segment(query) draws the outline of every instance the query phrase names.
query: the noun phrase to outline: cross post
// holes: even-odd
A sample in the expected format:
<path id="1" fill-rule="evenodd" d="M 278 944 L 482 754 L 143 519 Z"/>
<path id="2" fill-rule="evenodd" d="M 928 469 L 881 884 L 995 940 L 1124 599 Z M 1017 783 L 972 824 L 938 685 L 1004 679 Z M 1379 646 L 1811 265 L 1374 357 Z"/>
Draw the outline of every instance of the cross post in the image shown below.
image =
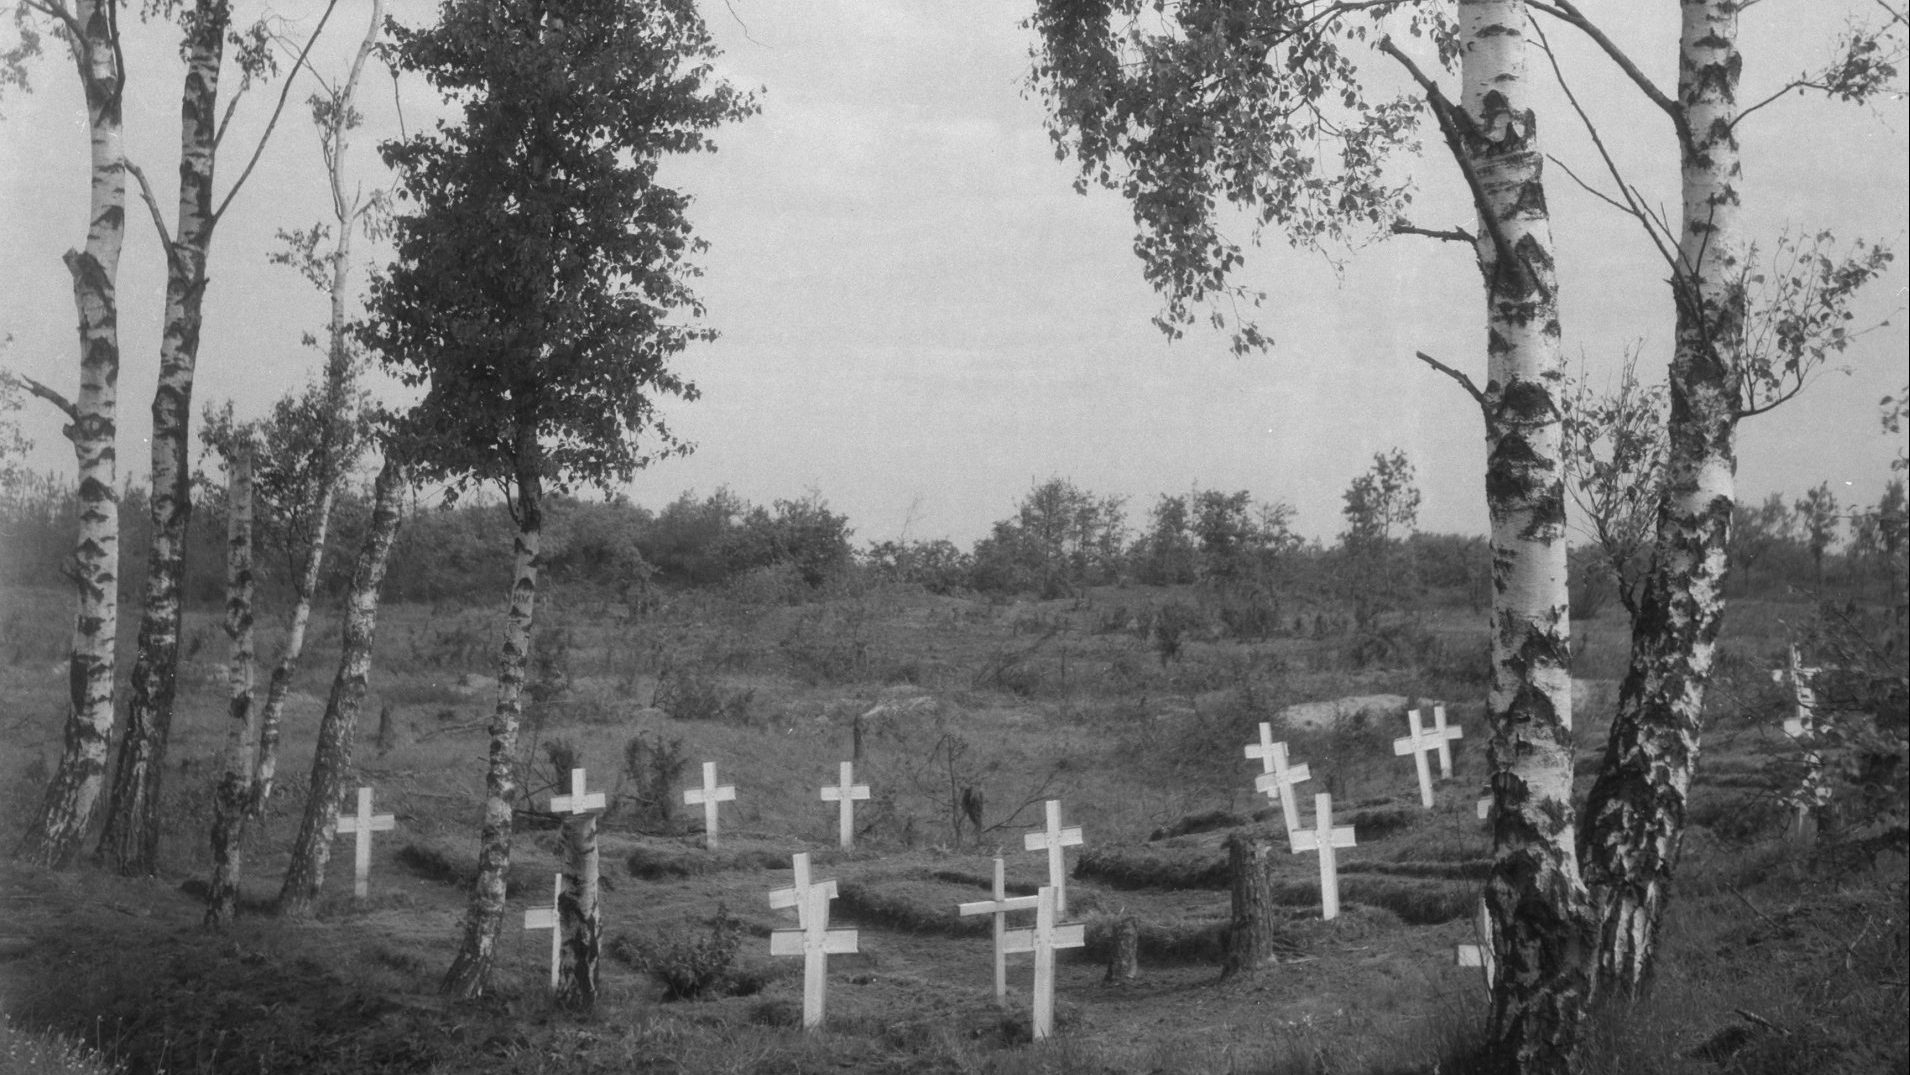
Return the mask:
<path id="1" fill-rule="evenodd" d="M 792 856 L 794 883 L 792 887 L 772 890 L 769 894 L 769 902 L 772 909 L 796 908 L 800 922 L 808 907 L 809 893 L 812 889 L 821 889 L 826 892 L 826 899 L 837 898 L 837 882 L 833 879 L 812 884 L 809 852 L 799 852 Z"/>
<path id="2" fill-rule="evenodd" d="M 991 900 L 962 903 L 958 905 L 959 917 L 990 913 L 993 917 L 995 992 L 997 1006 L 1006 1002 L 1006 967 L 1004 942 L 1006 914 L 1012 911 L 1036 909 L 1039 901 L 1039 896 L 1008 897 L 1005 890 L 1004 860 L 998 855 L 994 860 L 993 896 Z"/>
<path id="3" fill-rule="evenodd" d="M 1422 804 L 1427 809 L 1433 809 L 1433 780 L 1427 753 L 1438 750 L 1448 751 L 1447 740 L 1462 738 L 1463 730 L 1456 727 L 1444 727 L 1430 734 L 1423 726 L 1420 709 L 1407 711 L 1410 732 L 1409 736 L 1393 741 L 1396 756 L 1413 755 L 1419 782 Z M 1443 726 L 1443 710 L 1439 718 Z"/>
<path id="4" fill-rule="evenodd" d="M 1279 800 L 1286 829 L 1290 832 L 1300 827 L 1300 815 L 1295 798 L 1294 785 L 1311 779 L 1307 764 L 1289 765 L 1286 743 L 1272 743 L 1269 770 L 1256 777 L 1256 789 Z"/>
<path id="5" fill-rule="evenodd" d="M 870 788 L 866 785 L 853 785 L 853 761 L 840 762 L 840 777 L 838 786 L 825 786 L 820 789 L 821 801 L 839 801 L 839 847 L 844 850 L 851 849 L 853 838 L 853 801 L 870 799 Z"/>
<path id="6" fill-rule="evenodd" d="M 354 861 L 355 872 L 354 899 L 365 899 L 368 895 L 368 881 L 370 862 L 372 833 L 376 831 L 389 831 L 395 828 L 395 817 L 391 814 L 373 816 L 371 804 L 373 789 L 369 787 L 360 787 L 357 792 L 357 811 L 355 815 L 340 816 L 337 821 L 336 832 L 356 834 Z"/>
<path id="7" fill-rule="evenodd" d="M 558 990 L 560 977 L 562 931 L 559 927 L 559 911 L 558 907 L 563 881 L 562 873 L 555 876 L 551 906 L 526 909 L 524 913 L 524 926 L 525 930 L 546 929 L 551 930 L 550 961 L 550 989 L 554 993 Z"/>
<path id="8" fill-rule="evenodd" d="M 1332 825 L 1331 793 L 1316 793 L 1316 827 L 1312 830 L 1300 830 L 1290 833 L 1291 850 L 1295 853 L 1316 850 L 1319 854 L 1323 919 L 1330 920 L 1337 917 L 1339 912 L 1339 901 L 1336 848 L 1356 846 L 1354 828 L 1350 826 L 1336 827 Z"/>
<path id="9" fill-rule="evenodd" d="M 1050 1037 L 1053 1027 L 1053 1002 L 1055 971 L 1055 953 L 1057 949 L 1085 946 L 1084 926 L 1078 923 L 1061 925 L 1056 921 L 1059 916 L 1059 894 L 1053 886 L 1042 886 L 1037 897 L 1036 922 L 1032 928 L 1009 931 L 1004 936 L 1003 947 L 1006 952 L 1034 952 L 1035 968 L 1033 992 L 1033 1038 L 1038 1041 Z"/>
<path id="10" fill-rule="evenodd" d="M 703 778 L 702 787 L 686 789 L 684 793 L 684 802 L 688 805 L 702 804 L 704 808 L 706 836 L 706 846 L 713 849 L 720 844 L 718 803 L 725 801 L 735 801 L 737 789 L 732 785 L 718 786 L 716 782 L 716 766 L 714 762 L 704 762 L 702 766 Z"/>
<path id="11" fill-rule="evenodd" d="M 572 768 L 569 795 L 552 796 L 549 805 L 550 813 L 566 813 L 579 815 L 595 810 L 603 810 L 606 806 L 606 796 L 602 793 L 585 794 L 586 772 L 584 768 Z"/>
<path id="12" fill-rule="evenodd" d="M 819 885 L 807 885 L 798 907 L 799 928 L 772 931 L 771 938 L 771 956 L 802 956 L 804 960 L 803 1027 L 810 1031 L 821 1025 L 825 1008 L 827 955 L 858 952 L 858 932 L 854 929 L 828 929 L 828 902 L 834 895 L 834 880 Z"/>
<path id="13" fill-rule="evenodd" d="M 1063 828 L 1061 824 L 1061 804 L 1059 800 L 1047 800 L 1045 806 L 1045 827 L 1044 831 L 1027 833 L 1024 837 L 1024 850 L 1046 850 L 1048 860 L 1050 884 L 1056 891 L 1056 916 L 1066 917 L 1066 868 L 1063 847 L 1082 845 L 1083 837 L 1080 826 Z"/>

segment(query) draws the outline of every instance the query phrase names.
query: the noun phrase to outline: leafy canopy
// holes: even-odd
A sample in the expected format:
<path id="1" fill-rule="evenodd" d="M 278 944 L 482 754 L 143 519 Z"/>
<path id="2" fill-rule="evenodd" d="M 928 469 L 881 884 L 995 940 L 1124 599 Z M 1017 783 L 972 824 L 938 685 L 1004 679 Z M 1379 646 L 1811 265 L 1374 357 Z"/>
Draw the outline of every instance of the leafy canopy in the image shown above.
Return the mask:
<path id="1" fill-rule="evenodd" d="M 1446 63 L 1456 55 L 1455 34 L 1441 4 L 1302 0 L 1041 0 L 1029 24 L 1038 34 L 1032 82 L 1047 100 L 1057 158 L 1078 161 L 1077 191 L 1093 184 L 1119 191 L 1130 204 L 1138 230 L 1134 245 L 1148 280 L 1166 301 L 1155 324 L 1176 339 L 1195 319 L 1194 307 L 1206 305 L 1214 328 L 1232 322 L 1235 354 L 1270 346 L 1250 315 L 1267 297 L 1234 282 L 1245 255 L 1225 226 L 1244 215 L 1256 242 L 1262 229 L 1275 226 L 1295 245 L 1317 247 L 1388 230 L 1410 204 L 1411 186 L 1386 167 L 1396 153 L 1414 148 L 1419 101 L 1410 94 L 1387 95 L 1361 67 L 1386 30 L 1378 21 L 1392 14 L 1411 37 L 1431 37 Z"/>
<path id="2" fill-rule="evenodd" d="M 689 258 L 702 249 L 685 216 L 691 198 L 656 181 L 662 155 L 707 150 L 711 128 L 755 111 L 754 100 L 713 77 L 714 44 L 689 0 L 446 0 L 437 25 L 422 30 L 392 26 L 393 58 L 401 68 L 420 73 L 462 110 L 462 120 L 380 148 L 400 174 L 395 263 L 374 283 L 363 335 L 404 382 L 427 390 L 411 421 L 423 475 L 460 484 L 537 477 L 562 489 L 578 478 L 605 487 L 648 462 L 636 439 L 647 431 L 668 451 L 684 450 L 654 411 L 660 394 L 695 399 L 695 386 L 668 368 L 673 355 L 714 333 L 693 323 L 704 311 L 688 283 L 699 273 Z"/>

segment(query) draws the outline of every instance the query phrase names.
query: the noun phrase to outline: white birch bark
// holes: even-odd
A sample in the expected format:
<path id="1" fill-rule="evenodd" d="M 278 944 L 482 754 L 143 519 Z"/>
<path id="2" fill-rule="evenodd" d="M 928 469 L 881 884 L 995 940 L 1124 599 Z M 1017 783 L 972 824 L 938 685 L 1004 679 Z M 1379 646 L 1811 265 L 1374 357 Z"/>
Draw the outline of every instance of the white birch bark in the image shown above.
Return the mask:
<path id="1" fill-rule="evenodd" d="M 124 239 L 126 198 L 121 97 L 123 77 L 109 3 L 104 0 L 77 0 L 72 12 L 79 31 L 69 43 L 84 92 L 90 151 L 90 187 L 87 234 L 82 250 L 69 250 L 64 258 L 72 280 L 79 327 L 79 389 L 70 406 L 59 400 L 70 421 L 65 431 L 75 450 L 78 485 L 78 527 L 72 564 L 77 603 L 68 660 L 68 713 L 61 756 L 35 819 L 27 827 L 17 857 L 55 867 L 70 863 L 92 823 L 105 782 L 106 760 L 113 727 L 118 605 L 119 538 L 116 445 L 117 380 L 120 362 L 117 317 L 116 277 Z"/>
<path id="2" fill-rule="evenodd" d="M 257 712 L 253 705 L 255 684 L 252 461 L 250 449 L 241 447 L 228 462 L 227 596 L 224 628 L 231 642 L 228 677 L 227 739 L 223 754 L 223 768 L 215 789 L 211 836 L 212 872 L 207 892 L 206 926 L 217 928 L 228 924 L 236 914 L 246 823 L 253 800 Z"/>
<path id="3" fill-rule="evenodd" d="M 1587 803 L 1585 865 L 1597 896 L 1599 984 L 1632 993 L 1646 986 L 1683 834 L 1689 789 L 1699 755 L 1702 708 L 1723 615 L 1727 544 L 1735 494 L 1735 428 L 1742 404 L 1736 363 L 1744 332 L 1743 245 L 1739 222 L 1739 153 L 1733 129 L 1740 61 L 1736 46 L 1739 3 L 1730 0 L 1682 0 L 1678 102 L 1682 163 L 1682 231 L 1673 285 L 1677 324 L 1671 368 L 1666 491 L 1659 511 L 1653 558 L 1634 628 L 1632 655 L 1601 772 Z"/>
<path id="4" fill-rule="evenodd" d="M 390 447 L 374 484 L 372 514 L 358 554 L 343 624 L 340 658 L 318 733 L 307 799 L 277 903 L 282 914 L 294 917 L 309 915 L 320 892 L 336 831 L 340 801 L 350 769 L 356 725 L 367 690 L 378 609 L 391 548 L 402 521 L 402 503 L 409 471 Z"/>
<path id="5" fill-rule="evenodd" d="M 152 875 L 157 871 L 160 796 L 165 753 L 174 706 L 182 616 L 187 526 L 191 511 L 189 479 L 189 421 L 201 323 L 206 264 L 214 223 L 212 190 L 217 138 L 217 97 L 229 11 L 223 0 L 197 0 L 186 49 L 187 70 L 181 97 L 181 151 L 176 229 L 165 245 L 168 268 L 158 382 L 151 410 L 151 538 L 145 594 L 126 730 L 119 749 L 108 816 L 98 849 L 99 857 L 127 875 Z"/>
<path id="6" fill-rule="evenodd" d="M 1561 414 L 1557 398 L 1563 379 L 1553 247 L 1542 179 L 1542 156 L 1525 73 L 1527 14 L 1523 0 L 1461 0 L 1464 149 L 1475 178 L 1481 216 L 1477 252 L 1487 289 L 1488 380 L 1483 390 L 1488 452 L 1486 478 L 1495 596 L 1491 622 L 1490 760 L 1496 804 L 1494 866 L 1486 887 L 1500 972 L 1494 987 L 1491 1035 L 1499 1061 L 1520 1072 L 1570 1071 L 1587 996 L 1588 902 L 1576 859 L 1572 773 L 1571 695 Z"/>

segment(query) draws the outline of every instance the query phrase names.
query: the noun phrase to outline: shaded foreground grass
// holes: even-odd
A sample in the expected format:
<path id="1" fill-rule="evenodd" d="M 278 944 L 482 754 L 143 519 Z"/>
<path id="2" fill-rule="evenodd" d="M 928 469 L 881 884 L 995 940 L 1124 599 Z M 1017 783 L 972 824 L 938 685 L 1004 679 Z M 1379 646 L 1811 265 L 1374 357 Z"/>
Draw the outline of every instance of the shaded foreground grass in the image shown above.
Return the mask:
<path id="1" fill-rule="evenodd" d="M 1442 667 L 1348 670 L 1328 639 L 1188 640 L 1177 662 L 1158 661 L 1144 635 L 1098 631 L 1108 604 L 1145 598 L 1127 591 L 1012 610 L 914 593 L 870 592 L 837 598 L 880 675 L 819 677 L 780 643 L 802 630 L 809 651 L 836 643 L 813 612 L 699 600 L 630 626 L 560 594 L 549 615 L 571 631 L 566 690 L 533 713 L 522 776 L 535 801 L 560 779 L 551 759 L 568 751 L 614 801 L 604 827 L 606 961 L 600 1010 L 588 1018 L 552 1010 L 542 996 L 546 943 L 515 928 L 522 901 L 544 897 L 556 862 L 554 833 L 527 823 L 518 834 L 513 874 L 524 896 L 510 908 L 493 996 L 474 1006 L 439 998 L 474 856 L 486 696 L 459 684 L 485 669 L 433 648 L 447 616 L 399 607 L 381 631 L 380 699 L 398 733 L 385 752 L 361 751 L 357 773 L 399 817 L 399 833 L 379 839 L 371 900 L 351 902 L 348 857 L 339 854 L 313 921 L 286 924 L 258 906 L 275 885 L 302 792 L 295 778 L 248 853 L 248 913 L 223 934 L 199 929 L 205 766 L 218 747 L 218 677 L 192 668 L 176 731 L 164 879 L 132 882 L 84 869 L 57 874 L 0 865 L 0 1004 L 33 1049 L 87 1041 L 129 1072 L 1002 1072 L 1238 1072 L 1361 1075 L 1466 1071 L 1486 1013 L 1479 973 L 1453 965 L 1452 945 L 1466 941 L 1491 838 L 1473 814 L 1482 745 L 1475 684 Z M 1906 1067 L 1904 860 L 1890 852 L 1874 866 L 1833 872 L 1779 839 L 1761 773 L 1780 740 L 1757 731 L 1771 712 L 1735 713 L 1710 729 L 1689 838 L 1655 993 L 1599 1014 L 1588 1059 L 1592 1073 L 1901 1071 Z M 1286 703 L 1378 691 L 1445 700 L 1467 734 L 1436 811 L 1420 810 L 1411 765 L 1386 751 L 1387 726 L 1290 736 L 1360 832 L 1342 858 L 1343 918 L 1321 923 L 1313 856 L 1284 856 L 1273 866 L 1285 933 L 1280 962 L 1256 975 L 1219 978 L 1228 909 L 1223 842 L 1232 828 L 1271 820 L 1239 750 Z M 1058 1038 L 1029 1045 L 1024 994 L 994 1007 L 987 921 L 953 913 L 989 889 L 995 853 L 1007 858 L 1009 892 L 1032 893 L 1044 868 L 1019 846 L 1048 796 L 1086 830 L 1068 896 L 1090 944 L 1061 960 Z M 768 957 L 766 936 L 790 920 L 766 905 L 801 849 L 840 887 L 832 919 L 861 929 L 862 953 L 833 958 L 827 1029 L 803 1035 L 796 963 Z M 619 772 L 626 742 L 639 733 L 694 762 L 713 758 L 740 788 L 717 852 L 701 847 L 699 818 L 665 808 L 638 774 Z M 668 1004 L 645 962 L 711 930 L 722 906 L 740 937 L 730 994 Z M 861 725 L 866 753 L 856 771 L 877 793 L 861 810 L 854 853 L 834 850 L 834 809 L 817 796 Z M 17 712 L 54 714 L 58 677 L 34 666 L 5 669 L 0 694 Z M 1140 925 L 1142 978 L 1118 985 L 1102 980 L 1108 935 L 1124 916 Z M 676 713 L 651 704 L 684 666 L 732 704 Z M 319 672 L 299 683 L 283 771 L 304 771 Z M 955 832 L 951 799 L 965 785 L 988 792 L 983 830 Z M 1588 683 L 1583 743 L 1600 743 L 1612 686 Z M 44 716 L 18 742 L 25 757 L 57 741 L 58 721 Z M 1010 990 L 1026 988 L 1027 964 L 1015 960 Z M 978 678 L 1012 657 L 1015 677 Z M 1434 616 L 1431 629 L 1471 637 Z"/>

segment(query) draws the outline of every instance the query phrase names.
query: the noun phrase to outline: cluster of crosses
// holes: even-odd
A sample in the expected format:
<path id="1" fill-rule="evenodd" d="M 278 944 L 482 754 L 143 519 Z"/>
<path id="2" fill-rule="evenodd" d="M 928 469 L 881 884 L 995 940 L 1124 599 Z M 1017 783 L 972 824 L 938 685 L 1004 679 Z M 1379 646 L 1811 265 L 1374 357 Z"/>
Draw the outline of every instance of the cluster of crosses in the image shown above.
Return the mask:
<path id="1" fill-rule="evenodd" d="M 992 898 L 958 905 L 960 916 L 989 915 L 993 918 L 995 998 L 998 1004 L 1006 999 L 1006 955 L 1033 953 L 1032 1032 L 1037 1041 L 1052 1034 L 1056 951 L 1085 946 L 1084 925 L 1067 922 L 1065 847 L 1082 845 L 1082 829 L 1063 826 L 1060 801 L 1047 800 L 1044 828 L 1024 835 L 1024 849 L 1046 854 L 1048 881 L 1034 895 L 1008 896 L 1003 858 L 995 857 Z M 800 956 L 804 960 L 803 1027 L 819 1027 L 825 1017 L 827 956 L 858 952 L 857 930 L 829 927 L 829 901 L 837 897 L 836 880 L 813 880 L 808 852 L 793 855 L 794 885 L 769 892 L 770 907 L 795 910 L 797 927 L 772 931 L 769 950 L 773 956 Z M 1304 827 L 1293 787 L 1312 778 L 1307 765 L 1291 763 L 1286 743 L 1273 741 L 1271 724 L 1262 722 L 1258 742 L 1244 747 L 1245 756 L 1263 763 L 1254 787 L 1280 804 L 1292 852 L 1319 854 L 1323 919 L 1339 916 L 1336 848 L 1355 847 L 1354 827 L 1333 825 L 1331 793 L 1316 793 L 1313 827 Z M 1425 727 L 1421 710 L 1408 711 L 1409 735 L 1394 742 L 1395 755 L 1414 757 L 1423 807 L 1432 809 L 1434 801 L 1430 755 L 1437 754 L 1442 779 L 1452 776 L 1451 741 L 1464 737 L 1461 728 L 1448 725 L 1443 705 L 1435 705 L 1432 728 Z M 356 834 L 354 896 L 367 896 L 371 833 L 393 829 L 394 816 L 371 814 L 372 788 L 358 788 L 356 815 L 340 816 L 337 832 Z M 737 800 L 736 786 L 718 784 L 715 762 L 704 762 L 701 785 L 684 790 L 684 803 L 704 806 L 707 847 L 721 845 L 719 804 Z M 846 851 L 852 846 L 854 802 L 870 799 L 870 786 L 854 783 L 852 762 L 841 762 L 838 784 L 821 787 L 821 801 L 839 803 L 839 846 Z M 551 929 L 551 988 L 559 987 L 561 955 L 559 902 L 565 878 L 558 873 L 551 905 L 525 911 L 524 929 Z M 550 813 L 582 817 L 606 809 L 605 795 L 585 792 L 585 769 L 572 769 L 570 793 L 551 797 Z M 1458 962 L 1492 971 L 1490 950 L 1478 945 L 1460 945 Z M 1010 929 L 1008 915 L 1034 911 L 1032 926 Z M 1489 800 L 1480 801 L 1480 817 L 1486 816 Z"/>

